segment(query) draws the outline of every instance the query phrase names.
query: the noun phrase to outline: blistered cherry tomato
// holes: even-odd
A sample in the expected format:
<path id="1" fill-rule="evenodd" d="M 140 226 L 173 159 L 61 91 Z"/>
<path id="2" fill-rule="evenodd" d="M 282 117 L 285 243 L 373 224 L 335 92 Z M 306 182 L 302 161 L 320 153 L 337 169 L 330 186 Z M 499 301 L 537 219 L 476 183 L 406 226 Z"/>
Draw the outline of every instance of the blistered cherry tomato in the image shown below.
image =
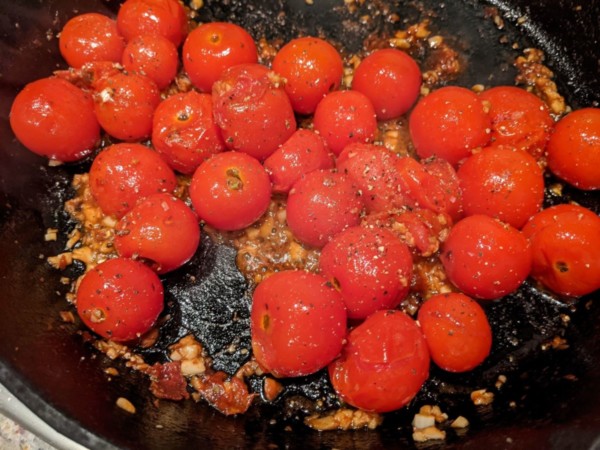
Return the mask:
<path id="1" fill-rule="evenodd" d="M 163 288 L 161 282 L 156 273 L 142 263 L 124 258 L 114 258 L 98 265 L 84 275 L 78 288 L 76 305 L 78 314 L 87 327 L 104 338 L 119 342 L 131 341 L 140 337 L 152 328 L 163 308 Z"/>
<path id="2" fill-rule="evenodd" d="M 247 227 L 259 219 L 267 209 L 270 201 L 271 187 L 269 177 L 262 165 L 254 158 L 244 153 L 236 152 L 223 152 L 213 156 L 201 164 L 194 174 L 189 189 L 189 194 L 194 208 L 199 217 L 213 227 L 222 230 L 237 230 Z"/>
<path id="3" fill-rule="evenodd" d="M 197 217 L 191 209 L 182 201 L 166 193 L 158 193 L 149 196 L 142 200 L 120 219 L 115 229 L 114 245 L 120 257 L 141 258 L 152 264 L 152 268 L 161 274 L 177 269 L 191 259 L 198 247 L 200 239 L 200 230 Z"/>
<path id="4" fill-rule="evenodd" d="M 65 80 L 86 91 L 94 91 L 98 85 L 99 81 L 103 79 L 119 73 L 123 70 L 120 64 L 108 61 L 93 61 L 95 62 L 86 63 L 78 69 L 70 68 L 66 70 L 61 70 L 55 71 L 55 75 Z"/>
<path id="5" fill-rule="evenodd" d="M 422 158 L 434 156 L 444 159 L 454 165 L 469 155 L 474 148 L 486 146 L 490 139 L 490 133 L 491 121 L 480 98 L 472 91 L 463 87 L 449 86 L 434 91 L 419 101 L 411 113 L 409 120 L 409 131 L 418 155 Z"/>
<path id="6" fill-rule="evenodd" d="M 585 190 L 595 190 L 600 189 L 600 108 L 584 108 L 570 113 L 558 122 L 547 146 L 547 156 L 548 168 L 557 176 L 572 185 Z"/>
<path id="7" fill-rule="evenodd" d="M 467 295 L 482 299 L 496 299 L 513 292 L 522 284 L 531 271 L 532 257 L 531 251 L 528 241 L 518 230 L 511 226 L 485 215 L 473 215 L 463 219 L 454 225 L 443 245 L 442 252 L 440 257 L 449 280 Z"/>
<path id="8" fill-rule="evenodd" d="M 167 38 L 177 46 L 181 43 L 187 34 L 188 30 L 187 16 L 182 3 L 178 0 L 126 0 L 120 7 L 117 17 L 118 30 L 125 39 L 129 41 L 138 36 L 150 34 L 157 34 Z"/>
<path id="9" fill-rule="evenodd" d="M 285 90 L 290 98 L 294 110 L 300 114 L 313 114 L 317 105 L 326 94 L 339 88 L 343 73 L 343 62 L 340 54 L 331 44 L 320 38 L 308 36 L 294 39 L 287 43 L 278 51 L 273 60 L 272 65 L 273 70 L 285 78 Z"/>
<path id="10" fill-rule="evenodd" d="M 185 93 L 181 93 L 170 96 L 160 103 L 154 112 L 152 134 L 152 143 L 155 149 L 169 164 L 173 169 L 185 174 L 191 174 L 204 161 L 214 154 L 224 151 L 226 148 L 219 129 L 214 121 L 213 114 L 212 98 L 210 94 L 202 94 L 192 90 Z"/>
<path id="11" fill-rule="evenodd" d="M 592 220 L 598 216 L 595 213 L 589 209 L 574 203 L 569 203 L 565 204 L 558 204 L 547 208 L 540 211 L 532 217 L 530 219 L 521 230 L 524 236 L 531 240 L 536 233 L 546 227 L 553 224 L 557 221 L 564 215 L 572 215 L 573 217 L 582 216 L 587 216 L 592 218 Z"/>
<path id="12" fill-rule="evenodd" d="M 65 162 L 76 161 L 90 154 L 100 138 L 100 127 L 94 114 L 92 97 L 69 82 L 57 77 L 50 77 L 41 79 L 28 84 L 19 93 L 13 102 L 10 113 L 10 125 L 17 139 L 29 150 L 39 155 Z"/>
<path id="13" fill-rule="evenodd" d="M 184 42 L 182 54 L 183 65 L 193 85 L 203 92 L 210 92 L 215 81 L 220 78 L 224 71 L 228 68 L 238 64 L 257 63 L 258 57 L 256 45 L 251 35 L 244 28 L 232 23 L 218 22 L 202 23 L 190 33 Z"/>
<path id="14" fill-rule="evenodd" d="M 122 65 L 127 72 L 132 72 L 144 75 L 154 81 L 159 89 L 164 89 L 173 81 L 177 73 L 179 61 L 177 49 L 173 43 L 165 37 L 158 35 L 142 35 L 134 38 L 128 42 L 123 52 L 122 61 Z"/>
<path id="15" fill-rule="evenodd" d="M 383 310 L 374 313 L 349 333 L 348 341 L 343 348 L 341 357 L 329 365 L 330 380 L 335 390 L 342 400 L 353 406 L 367 411 L 382 412 L 389 412 L 403 407 L 414 398 L 429 375 L 430 356 L 425 338 L 414 320 L 401 311 L 395 310 Z"/>
<path id="16" fill-rule="evenodd" d="M 389 48 L 375 51 L 362 60 L 354 73 L 352 84 L 352 88 L 366 95 L 373 103 L 378 119 L 385 120 L 395 118 L 407 112 L 416 101 L 419 94 L 422 80 L 421 72 L 415 60 L 406 53 L 396 49 Z"/>
<path id="17" fill-rule="evenodd" d="M 466 295 L 460 293 L 437 294 L 426 300 L 421 306 L 418 313 L 418 320 L 427 343 L 433 361 L 444 370 L 452 372 L 465 372 L 473 369 L 482 363 L 490 353 L 492 342 L 492 331 L 485 312 L 478 303 Z"/>
<path id="18" fill-rule="evenodd" d="M 104 213 L 108 215 L 115 215 L 119 218 L 136 205 L 139 200 L 151 194 L 163 192 L 171 193 L 177 185 L 177 180 L 173 171 L 157 153 L 140 144 L 134 143 L 120 143 L 111 145 L 99 153 L 94 160 L 90 169 L 89 176 L 90 192 Z"/>
<path id="19" fill-rule="evenodd" d="M 331 287 L 325 278 L 318 275 L 302 271 L 284 271 L 272 274 L 259 284 L 253 293 L 251 319 L 252 346 L 254 355 L 261 366 L 277 377 L 292 377 L 308 375 L 317 371 L 326 366 L 340 353 L 346 334 L 346 310 L 340 294 Z"/>
<path id="20" fill-rule="evenodd" d="M 373 140 L 377 127 L 375 111 L 371 102 L 364 94 L 356 91 L 335 91 L 326 95 L 317 106 L 313 118 L 314 128 L 325 140 L 329 148 L 336 156 L 349 144 L 355 142 L 369 142 Z"/>

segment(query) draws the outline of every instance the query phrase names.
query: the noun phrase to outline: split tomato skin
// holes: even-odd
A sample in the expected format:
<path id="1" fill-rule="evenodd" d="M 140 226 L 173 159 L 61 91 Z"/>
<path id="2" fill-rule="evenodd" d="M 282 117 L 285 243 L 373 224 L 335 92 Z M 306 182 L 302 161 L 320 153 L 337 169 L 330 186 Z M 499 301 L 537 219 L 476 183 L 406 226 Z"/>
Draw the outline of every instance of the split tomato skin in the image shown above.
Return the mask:
<path id="1" fill-rule="evenodd" d="M 136 37 L 144 35 L 153 34 L 162 36 L 170 40 L 177 48 L 188 34 L 188 22 L 186 13 L 182 3 L 177 0 L 126 0 L 120 7 L 117 17 L 117 25 L 120 33 L 128 42 Z"/>

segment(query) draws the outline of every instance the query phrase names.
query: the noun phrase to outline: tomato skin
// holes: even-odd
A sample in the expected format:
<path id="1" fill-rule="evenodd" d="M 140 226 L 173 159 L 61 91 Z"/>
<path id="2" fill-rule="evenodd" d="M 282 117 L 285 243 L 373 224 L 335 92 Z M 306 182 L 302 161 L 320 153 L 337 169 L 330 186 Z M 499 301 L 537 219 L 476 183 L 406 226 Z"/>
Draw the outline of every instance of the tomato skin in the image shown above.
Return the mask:
<path id="1" fill-rule="evenodd" d="M 376 412 L 388 412 L 401 408 L 412 400 L 428 377 L 429 373 L 430 357 L 426 341 L 415 321 L 399 310 L 382 310 L 374 313 L 349 333 L 347 341 L 339 358 L 330 364 L 328 369 L 331 382 L 335 390 L 342 400 L 360 409 Z"/>
<path id="2" fill-rule="evenodd" d="M 152 270 L 140 262 L 122 258 L 114 258 L 98 265 L 84 275 L 77 291 L 77 311 L 80 317 L 87 327 L 104 338 L 119 342 L 127 342 L 138 338 L 152 328 L 163 308 L 163 288 L 159 278 Z"/>
<path id="3" fill-rule="evenodd" d="M 408 295 L 413 266 L 412 256 L 407 246 L 388 230 L 375 227 L 356 226 L 347 229 L 336 235 L 323 247 L 319 262 L 320 272 L 340 291 L 348 312 L 348 317 L 352 319 L 364 319 L 377 310 L 395 308 Z"/>
<path id="4" fill-rule="evenodd" d="M 547 160 L 550 171 L 563 180 L 579 189 L 588 190 L 600 190 L 600 108 L 584 108 L 570 113 L 558 122 L 547 146 Z"/>
<path id="5" fill-rule="evenodd" d="M 100 139 L 100 128 L 93 112 L 93 102 L 91 96 L 67 81 L 56 77 L 49 77 L 40 79 L 26 85 L 16 96 L 11 107 L 9 119 L 12 130 L 19 141 L 29 150 L 39 155 L 64 162 L 77 161 L 90 154 Z"/>
<path id="6" fill-rule="evenodd" d="M 119 256 L 130 258 L 141 258 L 152 261 L 152 267 L 157 273 L 162 274 L 175 270 L 190 260 L 197 250 L 200 240 L 200 230 L 197 217 L 191 209 L 182 201 L 165 192 L 150 195 L 142 200 L 120 219 L 116 226 L 114 243 Z"/>
<path id="7" fill-rule="evenodd" d="M 228 151 L 213 156 L 201 164 L 193 175 L 189 189 L 189 194 L 194 208 L 199 217 L 212 227 L 221 230 L 236 230 L 245 228 L 259 219 L 267 209 L 270 202 L 271 186 L 269 177 L 262 165 L 254 158 L 244 153 Z"/>
<path id="8" fill-rule="evenodd" d="M 184 67 L 193 85 L 201 91 L 210 93 L 213 85 L 222 75 L 224 71 L 230 67 L 241 64 L 258 63 L 258 55 L 256 45 L 251 35 L 243 28 L 232 23 L 218 22 L 211 22 L 200 25 L 189 34 L 184 43 L 182 51 L 182 59 Z"/>
<path id="9" fill-rule="evenodd" d="M 422 158 L 436 156 L 446 160 L 454 166 L 461 160 L 471 154 L 471 150 L 488 145 L 490 138 L 491 121 L 484 109 L 483 102 L 475 93 L 466 88 L 454 86 L 447 86 L 432 92 L 417 103 L 409 118 L 409 131 L 418 155 Z"/>
<path id="10" fill-rule="evenodd" d="M 592 218 L 593 221 L 597 216 L 594 212 L 580 205 L 572 203 L 565 204 L 559 204 L 543 209 L 533 216 L 530 219 L 521 230 L 523 234 L 526 238 L 531 240 L 536 233 L 544 228 L 557 222 L 565 215 L 570 215 L 574 218 L 585 216 Z"/>
<path id="11" fill-rule="evenodd" d="M 213 111 L 212 98 L 210 94 L 202 94 L 192 90 L 191 91 L 170 96 L 160 103 L 154 112 L 152 132 L 152 143 L 155 149 L 167 162 L 173 169 L 184 174 L 192 174 L 201 163 L 213 155 L 226 150 L 225 144 L 213 117 Z"/>
<path id="12" fill-rule="evenodd" d="M 419 96 L 422 79 L 420 68 L 413 58 L 406 53 L 396 49 L 390 48 L 375 51 L 362 60 L 354 73 L 352 84 L 352 89 L 363 93 L 372 101 L 378 119 L 385 120 L 396 118 L 409 111 Z"/>
<path id="13" fill-rule="evenodd" d="M 290 99 L 295 112 L 305 115 L 313 113 L 317 105 L 328 92 L 337 90 L 340 86 L 343 73 L 343 63 L 340 53 L 328 42 L 320 38 L 307 36 L 291 40 L 280 49 L 275 56 L 272 63 L 273 70 L 286 79 L 284 88 Z"/>
<path id="14" fill-rule="evenodd" d="M 133 72 L 146 76 L 155 82 L 158 88 L 162 90 L 171 84 L 177 74 L 179 59 L 177 48 L 171 41 L 164 37 L 159 35 L 145 35 L 138 36 L 129 41 L 124 49 L 121 61 L 124 68 L 127 72 Z"/>
<path id="15" fill-rule="evenodd" d="M 118 30 L 127 42 L 138 36 L 153 34 L 158 34 L 170 40 L 174 45 L 178 47 L 184 39 L 188 31 L 187 16 L 182 4 L 177 0 L 126 0 L 120 7 L 117 17 L 117 22 Z"/>
<path id="16" fill-rule="evenodd" d="M 90 192 L 104 213 L 120 218 L 136 205 L 139 200 L 151 194 L 165 192 L 170 193 L 175 189 L 177 182 L 174 172 L 157 153 L 140 144 L 134 143 L 119 143 L 107 147 L 96 156 L 90 168 L 89 176 Z"/>
<path id="17" fill-rule="evenodd" d="M 492 346 L 492 331 L 484 310 L 476 301 L 461 293 L 437 294 L 426 300 L 421 306 L 418 312 L 418 321 L 425 336 L 432 360 L 444 370 L 452 372 L 464 372 L 472 370 L 483 362 L 489 354 Z"/>
<path id="18" fill-rule="evenodd" d="M 308 375 L 317 371 L 326 366 L 340 353 L 346 334 L 346 310 L 339 293 L 332 288 L 323 277 L 308 272 L 291 270 L 274 273 L 259 284 L 254 292 L 252 301 L 251 322 L 252 344 L 253 352 L 259 364 L 277 377 L 292 377 Z"/>
<path id="19" fill-rule="evenodd" d="M 355 91 L 335 91 L 329 93 L 320 101 L 315 110 L 313 121 L 314 128 L 325 140 L 329 149 L 337 156 L 349 144 L 355 142 L 369 142 L 373 140 L 377 127 L 376 115 L 371 101 L 362 93 Z"/>
<path id="20" fill-rule="evenodd" d="M 444 243 L 440 257 L 449 280 L 457 287 L 467 295 L 481 299 L 496 299 L 513 292 L 520 286 L 530 273 L 532 262 L 532 255 L 530 246 L 526 238 L 515 228 L 484 215 L 473 215 L 463 219 L 454 225 Z"/>

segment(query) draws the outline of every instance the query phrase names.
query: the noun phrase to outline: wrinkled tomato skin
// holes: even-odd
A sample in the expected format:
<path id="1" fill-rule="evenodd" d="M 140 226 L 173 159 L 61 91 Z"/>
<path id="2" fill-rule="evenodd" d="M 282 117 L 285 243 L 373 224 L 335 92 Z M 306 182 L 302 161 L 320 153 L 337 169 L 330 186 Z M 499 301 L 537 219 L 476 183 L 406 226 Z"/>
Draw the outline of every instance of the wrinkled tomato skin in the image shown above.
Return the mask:
<path id="1" fill-rule="evenodd" d="M 395 308 L 408 295 L 413 266 L 412 256 L 407 246 L 388 230 L 375 227 L 356 226 L 347 229 L 334 236 L 332 240 L 323 247 L 319 262 L 320 271 L 342 295 L 350 319 L 363 319 L 378 310 Z"/>
<path id="2" fill-rule="evenodd" d="M 327 280 L 321 276 L 303 271 L 282 271 L 271 275 L 259 284 L 253 293 L 251 316 L 251 328 L 253 353 L 260 365 L 277 377 L 292 377 L 309 375 L 328 365 L 340 353 L 346 334 L 346 310 L 340 294 L 328 284 Z"/>
<path id="3" fill-rule="evenodd" d="M 184 39 L 188 32 L 188 25 L 187 16 L 183 6 L 178 0 L 126 0 L 120 7 L 117 17 L 117 22 L 118 30 L 127 42 L 138 36 L 153 34 L 162 36 L 170 40 L 174 45 L 178 47 Z"/>
<path id="4" fill-rule="evenodd" d="M 160 90 L 164 89 L 171 84 L 177 73 L 179 61 L 178 52 L 176 47 L 171 41 L 164 37 L 157 35 L 143 35 L 135 38 L 128 42 L 124 50 L 121 61 L 124 69 L 128 72 L 138 73 L 147 77 L 154 81 Z"/>
<path id="5" fill-rule="evenodd" d="M 152 328 L 163 308 L 163 289 L 160 279 L 152 270 L 140 262 L 122 258 L 114 258 L 98 265 L 84 275 L 77 291 L 77 310 L 78 314 L 87 327 L 104 338 L 119 342 L 127 342 L 137 339 Z"/>
<path id="6" fill-rule="evenodd" d="M 381 413 L 396 410 L 406 405 L 414 398 L 429 375 L 430 356 L 424 336 L 414 320 L 401 311 L 395 310 L 382 310 L 374 313 L 350 332 L 340 357 L 329 365 L 329 376 L 334 389 L 344 402 L 363 410 Z"/>
<path id="7" fill-rule="evenodd" d="M 195 214 L 183 201 L 165 193 L 151 195 L 142 200 L 124 216 L 120 219 L 115 229 L 115 247 L 119 256 L 131 258 L 141 258 L 150 262 L 157 273 L 162 274 L 172 271 L 180 267 L 192 258 L 198 247 L 200 239 L 200 230 L 198 220 Z"/>
<path id="8" fill-rule="evenodd" d="M 418 313 L 418 320 L 426 340 L 433 361 L 444 370 L 451 372 L 464 372 L 469 371 L 480 365 L 486 359 L 490 352 L 492 344 L 492 331 L 484 309 L 474 300 L 461 293 L 437 294 L 426 300 L 421 306 Z"/>
<path id="9" fill-rule="evenodd" d="M 572 218 L 583 217 L 587 217 L 593 220 L 599 216 L 589 209 L 574 203 L 567 203 L 565 204 L 559 204 L 543 209 L 533 216 L 530 219 L 521 230 L 524 236 L 528 239 L 532 239 L 537 232 L 561 220 L 562 216 L 572 216 Z"/>

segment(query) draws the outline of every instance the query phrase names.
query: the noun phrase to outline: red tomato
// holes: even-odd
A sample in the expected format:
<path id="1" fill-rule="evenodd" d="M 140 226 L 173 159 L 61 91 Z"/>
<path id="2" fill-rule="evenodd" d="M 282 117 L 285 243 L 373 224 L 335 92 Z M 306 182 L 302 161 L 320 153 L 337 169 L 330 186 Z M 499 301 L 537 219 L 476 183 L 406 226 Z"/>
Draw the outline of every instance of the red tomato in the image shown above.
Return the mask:
<path id="1" fill-rule="evenodd" d="M 245 30 L 236 24 L 221 22 L 211 22 L 199 25 L 188 36 L 183 46 L 182 58 L 184 67 L 193 85 L 203 92 L 211 92 L 214 82 L 218 80 L 226 69 L 239 64 L 258 63 L 258 55 L 256 46 L 252 36 Z"/>
<path id="2" fill-rule="evenodd" d="M 493 146 L 485 148 L 480 152 L 474 154 L 466 159 L 459 169 L 458 174 L 462 190 L 463 206 L 465 215 L 485 214 L 505 222 L 517 228 L 521 228 L 529 218 L 540 210 L 544 196 L 544 181 L 543 174 L 534 157 L 525 151 L 507 147 Z"/>
<path id="3" fill-rule="evenodd" d="M 547 107 L 542 100 L 533 94 L 523 89 L 511 86 L 499 86 L 486 90 L 479 95 L 481 99 L 488 104 L 489 112 L 492 122 L 491 134 L 492 140 L 495 144 L 511 146 L 528 152 L 537 159 L 542 156 L 554 123 Z"/>
<path id="4" fill-rule="evenodd" d="M 273 70 L 286 79 L 284 87 L 286 92 L 290 98 L 294 111 L 300 114 L 313 114 L 317 105 L 326 94 L 339 88 L 343 73 L 343 62 L 340 54 L 331 44 L 324 40 L 316 37 L 300 37 L 292 40 L 282 47 L 275 56 L 272 63 Z"/>
<path id="5" fill-rule="evenodd" d="M 101 127 L 110 135 L 120 140 L 129 141 L 141 140 L 150 136 L 152 129 L 152 120 L 154 112 L 161 100 L 159 91 L 155 83 L 147 77 L 133 73 L 118 73 L 98 81 L 94 101 L 94 110 Z"/>
<path id="6" fill-rule="evenodd" d="M 92 164 L 89 174 L 89 181 L 91 194 L 106 215 L 115 215 L 120 218 L 136 205 L 139 200 L 151 194 L 162 192 L 171 193 L 178 183 L 173 172 L 157 153 L 140 144 L 134 143 L 120 143 L 109 146 L 97 155 Z"/>
<path id="7" fill-rule="evenodd" d="M 213 113 L 212 98 L 210 94 L 202 94 L 192 90 L 188 92 L 172 95 L 159 104 L 154 113 L 152 135 L 152 143 L 155 149 L 169 164 L 173 169 L 185 174 L 192 174 L 200 164 L 211 156 L 226 149 L 221 133 L 214 120 Z"/>
<path id="8" fill-rule="evenodd" d="M 76 305 L 78 314 L 87 327 L 104 338 L 119 342 L 131 341 L 140 337 L 152 328 L 163 308 L 163 289 L 160 279 L 152 270 L 140 262 L 122 258 L 114 258 L 98 265 L 84 275 L 78 288 Z"/>
<path id="9" fill-rule="evenodd" d="M 455 86 L 447 86 L 434 91 L 419 101 L 411 113 L 409 120 L 409 131 L 417 152 L 422 159 L 434 156 L 444 159 L 456 166 L 459 161 L 470 155 L 473 149 L 487 145 L 490 139 L 491 120 L 486 112 L 482 101 L 475 93 L 468 89 Z"/>
<path id="10" fill-rule="evenodd" d="M 371 101 L 362 93 L 355 91 L 335 91 L 326 95 L 319 103 L 316 108 L 313 120 L 314 128 L 325 140 L 330 150 L 337 156 L 349 144 L 355 142 L 368 142 L 373 140 L 377 127 L 376 115 Z"/>
<path id="11" fill-rule="evenodd" d="M 158 34 L 170 40 L 174 45 L 179 46 L 187 34 L 188 28 L 187 16 L 182 3 L 178 0 L 126 0 L 120 7 L 117 18 L 118 31 L 129 41 L 138 36 L 153 34 Z"/>
<path id="12" fill-rule="evenodd" d="M 589 190 L 595 190 L 600 189 L 600 108 L 586 108 L 572 112 L 563 118 L 556 124 L 554 133 L 550 137 L 547 148 L 547 156 L 548 168 L 558 177 L 580 189 Z"/>
<path id="13" fill-rule="evenodd" d="M 286 208 L 286 215 L 288 226 L 296 238 L 306 244 L 316 247 L 322 247 L 336 234 L 348 227 L 359 224 L 361 211 L 365 207 L 356 185 L 344 174 L 323 170 L 319 170 L 308 173 L 296 182 L 289 193 Z"/>
<path id="14" fill-rule="evenodd" d="M 404 52 L 396 49 L 389 48 L 375 51 L 362 60 L 354 73 L 352 84 L 352 89 L 363 93 L 370 99 L 375 109 L 378 119 L 383 120 L 393 119 L 407 112 L 413 105 L 419 96 L 422 79 L 421 71 L 414 59 Z"/>
<path id="15" fill-rule="evenodd" d="M 521 230 L 524 236 L 529 239 L 532 239 L 536 232 L 546 227 L 553 224 L 557 221 L 564 215 L 570 215 L 575 218 L 579 216 L 587 216 L 592 218 L 592 220 L 598 216 L 592 211 L 582 206 L 571 203 L 566 204 L 558 204 L 542 210 L 540 211 L 532 217 L 530 219 Z"/>
<path id="16" fill-rule="evenodd" d="M 182 201 L 165 192 L 150 195 L 142 200 L 120 219 L 115 229 L 115 236 L 114 243 L 119 256 L 131 258 L 142 258 L 152 263 L 152 268 L 162 275 L 178 268 L 190 260 L 197 250 L 200 240 L 200 230 L 197 217 L 191 209 Z"/>
<path id="17" fill-rule="evenodd" d="M 336 235 L 323 247 L 319 262 L 320 271 L 341 293 L 348 312 L 348 317 L 352 319 L 363 319 L 378 310 L 394 308 L 405 298 L 408 293 L 412 275 L 413 261 L 408 247 L 389 231 L 383 228 L 355 226 L 347 229 Z"/>
<path id="18" fill-rule="evenodd" d="M 366 411 L 387 412 L 401 408 L 412 400 L 428 377 L 429 372 L 430 358 L 425 338 L 414 320 L 401 311 L 393 310 L 382 310 L 376 312 L 349 333 L 348 340 L 342 351 L 342 356 L 329 365 L 330 380 L 335 390 L 344 402 Z"/>
<path id="19" fill-rule="evenodd" d="M 76 161 L 90 154 L 100 138 L 100 128 L 93 111 L 93 102 L 91 96 L 67 81 L 56 77 L 41 79 L 27 84 L 14 100 L 10 112 L 10 125 L 17 139 L 29 150 L 39 155 L 65 162 Z"/>
<path id="20" fill-rule="evenodd" d="M 213 156 L 201 164 L 193 175 L 189 189 L 189 193 L 193 206 L 199 217 L 212 227 L 222 230 L 236 230 L 245 228 L 259 219 L 268 208 L 270 201 L 271 187 L 269 177 L 261 164 L 254 158 L 244 153 L 236 152 L 223 152 Z"/>
<path id="21" fill-rule="evenodd" d="M 274 79 L 274 74 L 264 66 L 257 64 L 242 64 L 227 69 L 219 80 L 213 84 L 213 102 L 215 121 L 221 129 L 226 144 L 230 149 L 247 153 L 255 158 L 263 160 L 269 156 L 296 131 L 296 123 L 294 113 L 288 97 L 285 92 Z"/>
<path id="22" fill-rule="evenodd" d="M 71 67 L 79 68 L 86 63 L 97 61 L 103 61 L 120 62 L 125 46 L 125 41 L 118 31 L 116 21 L 104 15 L 95 13 L 86 13 L 71 18 L 65 25 L 59 35 L 59 48 L 62 56 Z"/>
<path id="23" fill-rule="evenodd" d="M 85 63 L 81 68 L 77 69 L 70 68 L 66 70 L 59 70 L 54 72 L 56 76 L 68 81 L 81 89 L 85 91 L 94 90 L 96 89 L 100 80 L 122 72 L 122 68 L 120 64 L 108 61 L 93 61 L 95 62 Z"/>
<path id="24" fill-rule="evenodd" d="M 170 85 L 175 78 L 178 69 L 179 59 L 177 48 L 171 41 L 164 37 L 159 35 L 142 35 L 134 38 L 128 42 L 123 53 L 122 60 L 122 65 L 127 72 L 139 73 L 146 76 L 155 82 L 159 89 L 163 89 Z"/>
<path id="25" fill-rule="evenodd" d="M 322 276 L 302 271 L 284 271 L 272 274 L 258 285 L 254 292 L 252 300 L 251 321 L 252 346 L 254 355 L 261 366 L 277 377 L 292 377 L 309 375 L 328 365 L 340 353 L 346 334 L 346 309 L 340 296 Z"/>
<path id="26" fill-rule="evenodd" d="M 308 129 L 298 129 L 295 133 L 264 161 L 264 166 L 270 176 L 273 186 L 273 191 L 279 193 L 287 193 L 295 182 L 300 179 L 302 175 L 318 169 L 331 169 L 335 166 L 333 156 L 327 150 L 324 141 L 319 135 Z"/>
<path id="27" fill-rule="evenodd" d="M 452 372 L 465 372 L 473 369 L 483 362 L 490 353 L 492 342 L 492 331 L 485 312 L 477 302 L 461 293 L 447 293 L 433 296 L 423 303 L 418 312 L 418 321 L 425 336 L 432 360 L 444 370 Z"/>
<path id="28" fill-rule="evenodd" d="M 440 257 L 449 280 L 467 295 L 482 299 L 496 299 L 513 292 L 520 286 L 530 273 L 532 261 L 531 250 L 527 240 L 517 229 L 484 215 L 472 215 L 458 222 L 450 231 L 449 235 L 444 243 Z"/>

